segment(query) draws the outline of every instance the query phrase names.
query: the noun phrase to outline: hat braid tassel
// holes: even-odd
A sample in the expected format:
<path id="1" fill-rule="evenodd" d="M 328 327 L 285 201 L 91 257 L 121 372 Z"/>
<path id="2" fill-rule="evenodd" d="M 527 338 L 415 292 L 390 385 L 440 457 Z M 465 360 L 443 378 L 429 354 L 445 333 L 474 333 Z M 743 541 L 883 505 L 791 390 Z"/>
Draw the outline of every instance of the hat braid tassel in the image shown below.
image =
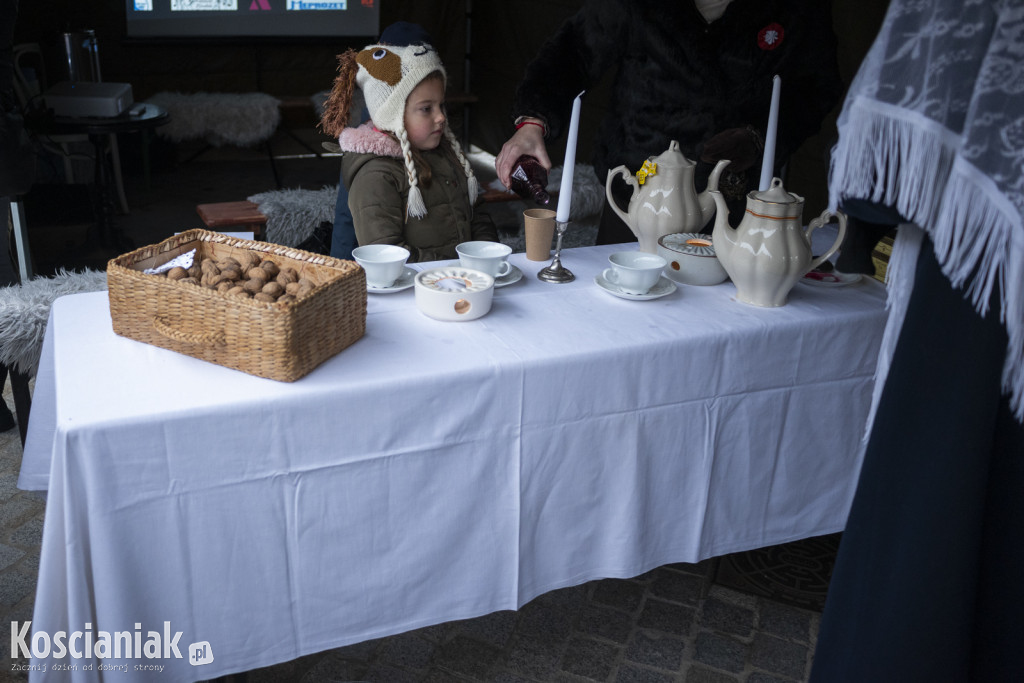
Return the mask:
<path id="1" fill-rule="evenodd" d="M 428 213 L 418 183 L 418 176 L 412 156 L 411 149 L 406 130 L 402 127 L 397 131 L 404 159 L 408 179 L 410 186 L 407 200 L 406 217 L 422 218 Z"/>
<path id="2" fill-rule="evenodd" d="M 471 165 L 465 156 L 459 143 L 456 137 L 446 122 L 444 129 L 445 136 L 463 167 L 467 179 L 469 200 L 471 206 L 475 204 L 479 190 L 479 184 L 472 169 Z"/>
<path id="3" fill-rule="evenodd" d="M 414 184 L 410 186 L 407 208 L 409 216 L 420 218 L 426 215 L 427 211 L 418 185 Z"/>

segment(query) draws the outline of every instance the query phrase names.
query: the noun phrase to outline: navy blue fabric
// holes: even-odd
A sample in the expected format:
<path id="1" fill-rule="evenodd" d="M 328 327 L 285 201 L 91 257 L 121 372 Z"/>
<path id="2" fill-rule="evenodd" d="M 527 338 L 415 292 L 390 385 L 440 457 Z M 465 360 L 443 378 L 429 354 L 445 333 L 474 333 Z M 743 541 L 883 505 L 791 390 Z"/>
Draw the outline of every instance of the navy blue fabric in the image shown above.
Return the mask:
<path id="1" fill-rule="evenodd" d="M 352 259 L 352 250 L 358 245 L 355 233 L 352 216 L 348 206 L 348 191 L 341 177 L 339 177 L 335 216 L 333 228 L 330 255 L 336 258 L 348 260 Z"/>
<path id="2" fill-rule="evenodd" d="M 405 46 L 417 44 L 425 44 L 432 45 L 434 44 L 428 32 L 421 26 L 412 22 L 400 21 L 392 24 L 385 28 L 380 37 L 380 42 L 385 44 L 397 46 Z"/>
<path id="3" fill-rule="evenodd" d="M 942 274 L 928 239 L 922 246 L 911 298 L 872 429 L 853 505 L 844 531 L 821 624 L 811 678 L 814 683 L 904 683 L 908 681 L 982 681 L 986 683 L 1024 680 L 1024 621 L 1020 617 L 1024 599 L 1024 426 L 1014 420 L 1000 383 L 1008 336 L 999 321 L 999 295 L 994 294 L 988 316 L 979 316 L 969 301 Z"/>

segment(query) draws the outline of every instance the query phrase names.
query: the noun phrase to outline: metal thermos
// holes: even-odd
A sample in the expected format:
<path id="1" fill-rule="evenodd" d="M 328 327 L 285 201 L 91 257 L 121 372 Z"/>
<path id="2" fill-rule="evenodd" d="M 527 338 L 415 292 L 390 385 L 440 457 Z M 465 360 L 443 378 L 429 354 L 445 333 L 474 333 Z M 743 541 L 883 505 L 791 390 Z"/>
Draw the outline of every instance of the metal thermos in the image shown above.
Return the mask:
<path id="1" fill-rule="evenodd" d="M 64 59 L 62 71 L 69 81 L 85 81 L 98 82 L 102 81 L 97 39 L 94 30 L 85 30 L 77 32 L 67 32 L 62 34 L 61 43 Z"/>

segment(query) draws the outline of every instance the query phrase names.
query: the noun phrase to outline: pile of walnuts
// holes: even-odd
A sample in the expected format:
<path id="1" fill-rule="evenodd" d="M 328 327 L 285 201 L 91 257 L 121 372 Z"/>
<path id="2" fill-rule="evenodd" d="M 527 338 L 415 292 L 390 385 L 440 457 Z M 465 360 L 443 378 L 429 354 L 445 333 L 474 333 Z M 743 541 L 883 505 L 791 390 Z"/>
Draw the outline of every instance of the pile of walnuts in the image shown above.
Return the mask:
<path id="1" fill-rule="evenodd" d="M 267 302 L 284 302 L 293 301 L 306 295 L 314 289 L 315 284 L 307 278 L 300 278 L 296 270 L 289 266 L 282 268 L 274 261 L 263 259 L 256 252 L 246 251 L 240 253 L 237 258 L 228 256 L 215 260 L 207 256 L 187 269 L 177 266 L 166 271 L 166 278 L 205 287 L 233 296 Z"/>

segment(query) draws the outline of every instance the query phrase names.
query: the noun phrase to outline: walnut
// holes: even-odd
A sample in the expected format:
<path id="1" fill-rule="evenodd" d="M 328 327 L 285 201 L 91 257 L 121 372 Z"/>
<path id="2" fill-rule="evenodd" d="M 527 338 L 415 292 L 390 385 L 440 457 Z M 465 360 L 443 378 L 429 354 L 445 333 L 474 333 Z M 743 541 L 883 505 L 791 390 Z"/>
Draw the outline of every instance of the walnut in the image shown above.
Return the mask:
<path id="1" fill-rule="evenodd" d="M 279 266 L 272 261 L 264 260 L 260 265 L 262 269 L 266 271 L 269 277 L 270 278 L 274 278 L 279 274 L 280 270 Z"/>
<path id="2" fill-rule="evenodd" d="M 241 270 L 237 267 L 226 268 L 221 270 L 221 275 L 224 279 L 232 281 L 237 281 L 242 279 Z"/>
<path id="3" fill-rule="evenodd" d="M 261 267 L 254 267 L 249 269 L 246 275 L 251 280 L 258 280 L 261 282 L 265 283 L 271 279 L 269 273 Z"/>
<path id="4" fill-rule="evenodd" d="M 274 280 L 265 284 L 262 289 L 262 292 L 274 297 L 275 299 L 285 293 L 284 287 Z"/>
<path id="5" fill-rule="evenodd" d="M 246 272 L 251 268 L 259 265 L 261 260 L 260 256 L 256 253 L 251 251 L 245 251 L 238 254 L 237 261 L 239 262 L 242 273 Z"/>
<path id="6" fill-rule="evenodd" d="M 253 278 L 246 281 L 242 286 L 243 289 L 250 294 L 255 294 L 261 291 L 265 282 L 261 280 Z"/>
<path id="7" fill-rule="evenodd" d="M 200 266 L 201 271 L 204 275 L 215 274 L 220 274 L 220 269 L 212 259 L 208 257 L 202 259 Z"/>
<path id="8" fill-rule="evenodd" d="M 295 283 L 299 280 L 297 271 L 291 267 L 286 267 L 281 269 L 275 280 L 283 286 L 286 286 L 290 283 Z"/>

